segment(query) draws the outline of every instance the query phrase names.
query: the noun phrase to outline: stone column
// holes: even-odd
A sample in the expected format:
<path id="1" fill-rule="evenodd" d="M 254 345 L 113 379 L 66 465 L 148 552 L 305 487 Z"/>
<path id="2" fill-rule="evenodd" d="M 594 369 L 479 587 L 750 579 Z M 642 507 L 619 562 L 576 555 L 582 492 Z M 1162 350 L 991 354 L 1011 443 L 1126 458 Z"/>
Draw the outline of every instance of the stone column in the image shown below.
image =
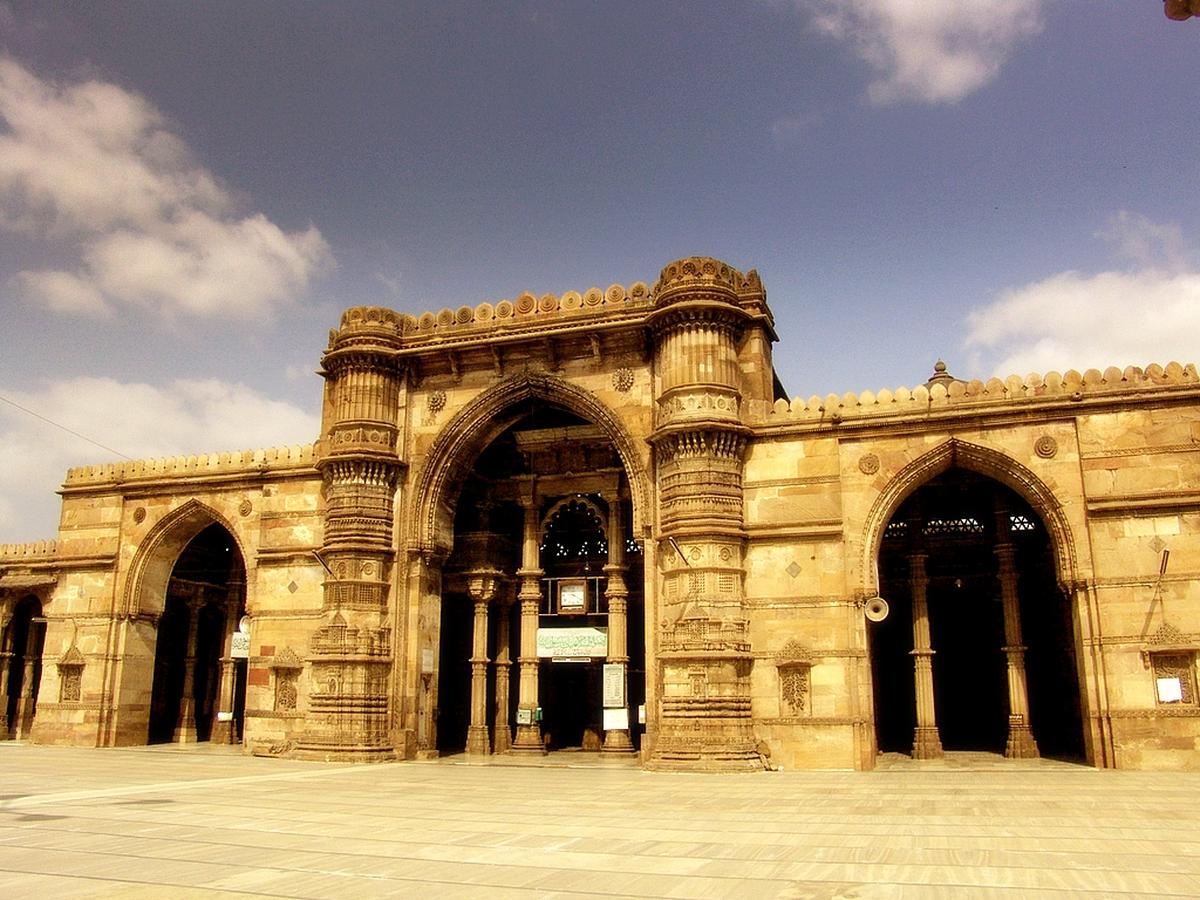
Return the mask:
<path id="1" fill-rule="evenodd" d="M 943 754 L 936 718 L 932 668 L 932 658 L 935 652 L 932 648 L 927 602 L 926 553 L 919 551 L 910 554 L 910 580 L 912 603 L 914 672 L 916 703 L 916 722 L 912 754 L 914 759 L 941 758 Z"/>
<path id="2" fill-rule="evenodd" d="M 497 648 L 495 662 L 495 702 L 493 752 L 497 754 L 506 753 L 512 748 L 512 734 L 509 718 L 511 669 L 510 646 L 510 596 L 501 597 L 498 607 L 497 638 Z"/>
<path id="3" fill-rule="evenodd" d="M 394 560 L 393 534 L 396 492 L 405 468 L 398 451 L 402 447 L 398 419 L 404 376 L 398 352 L 403 342 L 400 318 L 394 311 L 373 307 L 347 309 L 322 359 L 322 373 L 328 381 L 317 468 L 322 477 L 324 500 L 322 558 L 330 573 L 323 586 L 325 620 L 309 638 L 309 716 L 296 744 L 297 755 L 323 759 L 368 760 L 394 756 L 392 702 L 393 635 L 388 600 Z"/>
<path id="4" fill-rule="evenodd" d="M 11 636 L 7 636 L 8 627 L 12 619 L 10 608 L 7 601 L 0 601 L 0 740 L 10 739 L 8 715 L 9 691 L 9 671 L 12 660 L 12 648 L 6 645 L 6 638 L 11 641 Z"/>
<path id="5" fill-rule="evenodd" d="M 745 541 L 742 477 L 751 431 L 743 421 L 743 402 L 756 393 L 740 367 L 738 348 L 747 328 L 770 327 L 761 287 L 754 273 L 744 274 L 713 258 L 694 257 L 666 265 L 654 289 L 654 309 L 647 322 L 653 335 L 658 394 L 655 398 L 655 429 L 649 438 L 654 448 L 662 561 L 662 601 L 655 617 L 661 622 L 655 662 L 661 675 L 658 728 L 647 764 L 655 769 L 748 770 L 763 768 L 753 728 L 750 677 L 754 659 L 743 589 Z"/>
<path id="6" fill-rule="evenodd" d="M 233 635 L 238 628 L 237 613 L 239 608 L 235 593 L 236 589 L 231 585 L 231 594 L 235 594 L 226 604 L 223 651 L 220 661 L 219 685 L 215 719 L 212 728 L 211 739 L 213 743 L 235 743 L 236 732 L 233 721 L 235 665 L 231 654 Z"/>
<path id="7" fill-rule="evenodd" d="M 180 702 L 179 713 L 172 741 L 179 743 L 193 743 L 197 741 L 197 731 L 195 721 L 194 685 L 198 631 L 198 619 L 203 597 L 194 596 L 187 599 L 188 623 L 183 690 Z"/>
<path id="8" fill-rule="evenodd" d="M 44 635 L 45 619 L 39 616 L 32 616 L 29 622 L 23 664 L 23 675 L 21 689 L 16 710 L 16 720 L 13 726 L 13 732 L 18 739 L 27 738 L 33 725 L 36 710 L 37 686 L 35 677 L 41 655 Z"/>
<path id="9" fill-rule="evenodd" d="M 470 720 L 465 751 L 472 755 L 487 755 L 491 751 L 487 721 L 487 672 L 489 663 L 488 652 L 488 607 L 495 594 L 498 573 L 469 572 L 467 577 L 468 583 L 468 594 L 473 602 L 474 614 L 473 647 L 471 660 L 472 674 Z"/>
<path id="10" fill-rule="evenodd" d="M 0 653 L 0 741 L 11 738 L 7 712 L 9 699 L 9 673 L 13 654 L 7 651 Z"/>
<path id="11" fill-rule="evenodd" d="M 515 752 L 545 752 L 539 723 L 534 718 L 539 702 L 538 670 L 539 662 L 536 649 L 536 637 L 541 596 L 541 580 L 543 573 L 539 566 L 539 522 L 535 491 L 523 499 L 524 523 L 522 553 L 522 567 L 517 573 L 520 579 L 520 588 L 517 598 L 520 604 L 520 626 L 518 720 L 516 736 L 511 749 Z"/>
<path id="12" fill-rule="evenodd" d="M 1007 758 L 1038 758 L 1040 753 L 1029 725 L 1027 684 L 1024 660 L 1025 647 L 1022 634 L 1014 547 L 1010 538 L 1011 521 L 1007 510 L 998 505 L 995 517 L 997 544 L 995 551 L 998 562 L 998 576 L 1001 592 L 1006 646 L 1002 647 L 1007 659 L 1007 677 L 1009 701 L 1009 725 L 1005 753 Z"/>
<path id="13" fill-rule="evenodd" d="M 628 713 L 628 681 L 627 616 L 628 590 L 624 577 L 624 534 L 621 513 L 621 499 L 618 493 L 610 499 L 607 540 L 608 546 L 608 564 L 603 568 L 607 578 L 605 594 L 608 606 L 608 646 L 607 663 L 622 665 L 622 695 L 625 699 L 625 708 Z M 631 753 L 634 749 L 628 728 L 605 730 L 603 752 Z"/>

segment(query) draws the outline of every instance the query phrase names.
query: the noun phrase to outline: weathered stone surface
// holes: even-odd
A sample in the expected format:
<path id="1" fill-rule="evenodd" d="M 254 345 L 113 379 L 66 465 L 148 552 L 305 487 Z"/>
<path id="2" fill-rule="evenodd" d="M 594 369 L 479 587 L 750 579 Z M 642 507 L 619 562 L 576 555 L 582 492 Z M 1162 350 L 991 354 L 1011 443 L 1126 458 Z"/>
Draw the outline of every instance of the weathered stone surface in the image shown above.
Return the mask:
<path id="1" fill-rule="evenodd" d="M 323 354 L 323 428 L 312 445 L 80 467 L 67 473 L 56 540 L 0 548 L 1 733 L 54 744 L 145 744 L 156 710 L 155 673 L 179 665 L 184 645 L 164 639 L 178 559 L 205 530 L 219 525 L 245 576 L 226 585 L 223 646 L 186 657 L 206 687 L 213 734 L 235 741 L 237 729 L 216 714 L 235 710 L 246 752 L 356 760 L 454 752 L 538 752 L 563 740 L 639 753 L 646 764 L 666 768 L 873 767 L 886 720 L 916 715 L 922 697 L 943 700 L 922 740 L 976 715 L 1008 731 L 1014 755 L 1032 752 L 1047 665 L 1073 690 L 1081 752 L 1094 766 L 1200 768 L 1197 662 L 1200 630 L 1200 379 L 1193 365 L 1158 365 L 961 381 L 940 364 L 925 384 L 811 398 L 778 396 L 770 354 L 776 335 L 760 279 L 717 260 L 697 256 L 665 265 L 656 283 L 514 298 L 415 316 L 372 306 L 347 309 Z M 1035 602 L 1020 566 L 1006 577 L 995 561 L 1009 526 L 913 511 L 959 484 L 1014 505 L 1046 562 Z M 918 629 L 907 515 L 933 543 L 980 528 L 970 553 L 929 562 L 928 638 Z M 946 613 L 956 577 L 973 597 L 1007 607 L 1007 637 L 986 646 Z M 1006 670 L 1007 688 L 948 698 L 945 672 L 960 645 Z M 618 628 L 578 663 L 537 656 L 539 627 Z M 863 612 L 883 590 L 916 653 L 902 679 L 884 665 L 884 633 Z M 605 662 L 625 699 L 604 715 L 600 683 Z M 229 655 L 240 613 L 250 629 L 245 663 Z M 1057 650 L 1047 662 L 1026 659 L 1051 626 Z M 1026 695 L 1032 707 L 1033 732 L 1019 707 Z"/>

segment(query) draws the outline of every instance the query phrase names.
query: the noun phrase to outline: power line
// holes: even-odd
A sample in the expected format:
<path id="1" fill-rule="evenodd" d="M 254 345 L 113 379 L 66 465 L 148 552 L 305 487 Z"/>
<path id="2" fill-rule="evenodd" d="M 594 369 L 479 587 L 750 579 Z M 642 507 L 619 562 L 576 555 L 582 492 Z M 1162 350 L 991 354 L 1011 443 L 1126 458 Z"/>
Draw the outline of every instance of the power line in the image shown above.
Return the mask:
<path id="1" fill-rule="evenodd" d="M 25 407 L 9 398 L 0 395 L 0 400 L 36 418 L 108 452 L 127 460 L 132 460 L 133 458 L 105 445 Z"/>

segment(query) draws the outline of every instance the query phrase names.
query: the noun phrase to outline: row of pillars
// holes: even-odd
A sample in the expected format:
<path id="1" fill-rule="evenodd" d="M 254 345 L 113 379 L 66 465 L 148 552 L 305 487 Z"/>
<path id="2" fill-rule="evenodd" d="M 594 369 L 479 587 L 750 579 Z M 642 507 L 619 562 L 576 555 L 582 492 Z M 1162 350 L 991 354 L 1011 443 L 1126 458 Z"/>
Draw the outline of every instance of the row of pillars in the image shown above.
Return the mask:
<path id="1" fill-rule="evenodd" d="M 508 723 L 511 668 L 509 633 L 505 616 L 497 633 L 494 741 L 489 742 L 486 689 L 489 661 L 487 647 L 489 605 L 495 600 L 500 581 L 498 570 L 468 572 L 468 592 L 474 604 L 471 698 L 471 714 L 466 750 L 468 754 L 508 753 L 545 753 L 545 747 L 536 714 L 539 704 L 539 661 L 536 645 L 544 573 L 539 562 L 540 526 L 536 502 L 530 497 L 524 504 L 522 564 L 517 573 L 521 583 L 516 599 L 520 606 L 518 709 L 515 739 Z M 627 697 L 628 685 L 627 614 L 628 590 L 624 578 L 624 551 L 619 502 L 610 505 L 609 519 L 608 564 L 603 568 L 607 579 L 605 595 L 608 606 L 608 662 L 621 664 L 625 679 L 621 695 Z M 628 728 L 606 730 L 602 749 L 607 752 L 631 753 L 634 749 Z"/>
<path id="2" fill-rule="evenodd" d="M 1009 758 L 1038 758 L 1039 751 L 1029 724 L 1028 695 L 1020 614 L 1014 547 L 1010 539 L 1011 523 L 1007 510 L 998 505 L 995 511 L 995 528 L 998 542 L 995 549 L 1001 593 L 1006 646 L 1001 648 L 1006 655 L 1009 711 L 1005 756 Z M 918 550 L 910 554 L 910 585 L 912 601 L 914 670 L 916 701 L 916 720 L 912 754 L 915 759 L 941 758 L 943 753 L 936 716 L 932 666 L 933 650 L 928 614 L 927 591 L 929 581 L 926 571 L 927 552 Z"/>
<path id="3" fill-rule="evenodd" d="M 32 727 L 36 710 L 37 687 L 36 680 L 36 668 L 42 652 L 46 619 L 34 615 L 29 622 L 22 659 L 21 681 L 13 721 L 9 721 L 8 713 L 10 696 L 10 674 L 16 649 L 11 647 L 0 652 L 0 740 L 11 739 L 22 739 L 28 736 Z M 6 623 L 0 623 L 0 637 L 4 632 Z"/>
<path id="4" fill-rule="evenodd" d="M 238 611 L 242 608 L 241 585 L 235 582 L 229 585 L 228 593 L 224 601 L 224 630 L 220 663 L 216 713 L 209 739 L 215 743 L 235 743 L 237 736 L 233 721 L 235 694 L 235 664 L 231 654 L 233 635 L 238 626 Z M 183 691 L 172 738 L 174 743 L 195 743 L 198 739 L 195 703 L 195 682 L 199 659 L 197 651 L 200 612 L 208 601 L 201 589 L 183 599 L 188 612 Z"/>

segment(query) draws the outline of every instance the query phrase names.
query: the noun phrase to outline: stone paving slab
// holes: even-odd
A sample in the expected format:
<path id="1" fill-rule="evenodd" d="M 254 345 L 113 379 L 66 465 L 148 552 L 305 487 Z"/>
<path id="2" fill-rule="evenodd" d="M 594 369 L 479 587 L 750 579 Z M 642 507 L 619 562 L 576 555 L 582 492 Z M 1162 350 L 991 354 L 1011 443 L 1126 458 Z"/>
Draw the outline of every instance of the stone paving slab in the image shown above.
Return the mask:
<path id="1" fill-rule="evenodd" d="M 890 758 L 875 772 L 785 772 L 727 775 L 652 773 L 606 761 L 591 767 L 584 756 L 551 758 L 542 765 L 463 765 L 461 759 L 359 766 L 253 758 L 230 748 L 144 748 L 93 750 L 0 743 L 0 897 L 413 897 L 535 897 L 824 898 L 931 897 L 1200 896 L 1200 774 L 1101 771 L 1055 762 L 1006 764 L 994 757 L 955 757 L 934 766 Z"/>

